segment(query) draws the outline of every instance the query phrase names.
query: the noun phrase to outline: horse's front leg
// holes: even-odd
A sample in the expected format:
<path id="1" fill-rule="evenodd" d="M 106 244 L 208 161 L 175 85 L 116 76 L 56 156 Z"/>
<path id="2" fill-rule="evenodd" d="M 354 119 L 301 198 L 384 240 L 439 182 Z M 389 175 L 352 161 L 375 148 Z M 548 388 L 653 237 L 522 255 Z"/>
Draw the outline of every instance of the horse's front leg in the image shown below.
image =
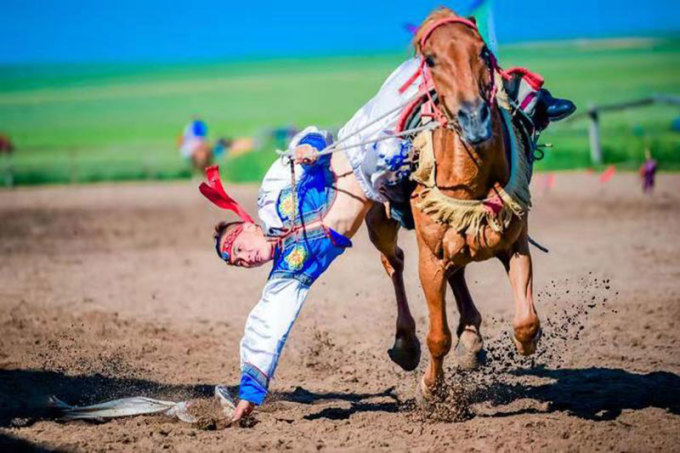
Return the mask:
<path id="1" fill-rule="evenodd" d="M 458 357 L 458 365 L 469 370 L 477 367 L 479 363 L 479 355 L 483 347 L 483 342 L 480 331 L 482 318 L 473 301 L 466 283 L 465 276 L 465 266 L 448 274 L 448 281 L 455 298 L 460 317 L 458 327 L 456 333 L 459 339 L 459 348 L 458 352 L 462 352 L 462 356 Z"/>
<path id="2" fill-rule="evenodd" d="M 530 355 L 535 352 L 540 330 L 540 322 L 535 309 L 533 297 L 533 287 L 532 261 L 529 249 L 527 228 L 525 223 L 522 233 L 507 253 L 499 255 L 499 259 L 503 262 L 511 284 L 515 306 L 515 314 L 513 322 L 514 332 L 514 341 L 519 353 L 523 355 Z"/>
<path id="3" fill-rule="evenodd" d="M 393 347 L 388 352 L 390 359 L 407 371 L 412 371 L 419 365 L 421 353 L 420 345 L 415 330 L 415 321 L 410 311 L 403 280 L 404 258 L 403 252 L 397 245 L 398 232 L 400 227 L 399 222 L 387 217 L 384 206 L 379 204 L 374 204 L 366 215 L 366 223 L 371 241 L 381 254 L 381 261 L 394 286 L 397 305 L 396 333 Z"/>
<path id="4" fill-rule="evenodd" d="M 419 275 L 428 307 L 429 317 L 429 332 L 427 338 L 427 343 L 430 354 L 430 362 L 422 381 L 422 393 L 427 398 L 432 397 L 435 386 L 443 380 L 443 360 L 450 350 L 451 346 L 451 333 L 447 322 L 445 296 L 446 281 L 444 269 L 428 247 L 419 239 Z"/>

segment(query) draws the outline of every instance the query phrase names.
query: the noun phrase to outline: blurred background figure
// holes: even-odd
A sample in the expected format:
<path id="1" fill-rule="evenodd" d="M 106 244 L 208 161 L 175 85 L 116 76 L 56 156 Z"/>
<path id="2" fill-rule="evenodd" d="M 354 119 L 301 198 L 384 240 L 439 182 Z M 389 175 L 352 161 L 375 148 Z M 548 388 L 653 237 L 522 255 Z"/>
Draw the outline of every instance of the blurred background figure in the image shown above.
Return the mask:
<path id="1" fill-rule="evenodd" d="M 652 157 L 648 147 L 645 151 L 645 160 L 639 170 L 639 173 L 642 180 L 642 185 L 643 193 L 650 195 L 653 193 L 655 182 L 655 177 L 657 169 L 657 163 Z"/>
<path id="2" fill-rule="evenodd" d="M 10 187 L 14 185 L 14 180 L 11 166 L 10 161 L 10 155 L 14 150 L 14 146 L 11 141 L 9 136 L 0 132 L 0 154 L 2 157 L 0 164 L 0 173 L 2 174 L 2 178 L 6 187 Z"/>
<path id="3" fill-rule="evenodd" d="M 251 152 L 252 151 L 261 146 L 261 145 L 256 138 L 247 136 L 245 137 L 238 137 L 231 141 L 228 149 L 229 155 L 234 157 Z"/>
<path id="4" fill-rule="evenodd" d="M 213 150 L 213 158 L 220 158 L 227 155 L 227 153 L 231 148 L 234 141 L 227 137 L 220 137 L 215 143 Z"/>
<path id="5" fill-rule="evenodd" d="M 206 124 L 199 116 L 194 115 L 189 123 L 185 127 L 179 140 L 179 146 L 181 155 L 186 158 L 191 158 L 193 155 L 195 150 L 203 145 L 203 143 L 207 141 L 208 129 Z"/>
<path id="6" fill-rule="evenodd" d="M 9 136 L 5 134 L 1 133 L 0 134 L 0 154 L 9 154 L 13 152 L 14 151 L 14 147 Z"/>
<path id="7" fill-rule="evenodd" d="M 207 125 L 198 115 L 194 115 L 191 122 L 186 125 L 179 140 L 179 148 L 182 156 L 191 160 L 195 169 L 200 172 L 205 168 L 212 164 L 213 156 L 213 151 L 207 139 L 208 131 Z"/>
<path id="8" fill-rule="evenodd" d="M 270 135 L 274 141 L 277 148 L 284 149 L 287 147 L 289 142 L 296 133 L 297 135 L 298 130 L 295 126 L 291 124 L 286 126 L 276 127 L 271 130 Z"/>

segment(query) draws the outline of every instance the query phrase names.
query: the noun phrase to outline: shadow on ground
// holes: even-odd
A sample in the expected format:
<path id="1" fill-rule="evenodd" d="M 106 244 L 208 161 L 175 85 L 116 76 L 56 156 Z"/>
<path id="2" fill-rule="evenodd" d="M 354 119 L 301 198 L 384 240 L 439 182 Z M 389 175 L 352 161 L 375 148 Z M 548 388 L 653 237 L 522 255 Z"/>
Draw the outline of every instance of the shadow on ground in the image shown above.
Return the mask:
<path id="1" fill-rule="evenodd" d="M 99 374 L 70 376 L 59 372 L 36 370 L 0 370 L 0 427 L 14 426 L 18 427 L 30 425 L 37 420 L 55 418 L 56 412 L 49 407 L 49 397 L 54 395 L 68 404 L 79 405 L 93 404 L 122 397 L 143 396 L 173 401 L 211 397 L 214 391 L 214 384 L 188 385 L 172 385 L 148 380 L 110 377 Z M 358 409 L 353 410 L 397 412 L 399 408 L 398 401 L 391 388 L 379 393 L 316 393 L 297 387 L 294 391 L 277 393 L 275 398 L 299 404 L 313 404 L 325 401 L 347 401 L 358 404 Z M 391 397 L 397 402 L 384 405 L 374 405 L 360 402 L 364 400 L 382 396 Z M 228 387 L 232 395 L 238 395 L 238 387 Z"/>
<path id="2" fill-rule="evenodd" d="M 632 373 L 622 369 L 595 368 L 579 369 L 557 369 L 535 368 L 512 371 L 515 376 L 530 376 L 552 379 L 550 383 L 539 385 L 497 383 L 474 392 L 473 402 L 486 402 L 495 405 L 505 405 L 519 399 L 531 399 L 548 403 L 548 412 L 565 411 L 575 416 L 591 420 L 610 420 L 616 418 L 626 409 L 639 410 L 654 406 L 680 415 L 680 375 L 662 371 L 645 374 Z M 117 398 L 140 395 L 176 401 L 212 395 L 214 385 L 172 385 L 139 379 L 114 378 L 96 374 L 92 375 L 71 376 L 56 372 L 35 370 L 0 370 L 0 427 L 28 425 L 36 420 L 55 416 L 47 404 L 49 396 L 54 395 L 70 404 L 85 405 Z M 277 399 L 299 404 L 311 405 L 327 401 L 350 402 L 350 408 L 327 407 L 316 413 L 305 415 L 306 419 L 313 420 L 325 418 L 335 420 L 346 419 L 359 412 L 398 412 L 404 405 L 391 388 L 375 393 L 313 392 L 298 386 L 294 391 L 278 393 Z M 501 414 L 505 416 L 538 411 L 530 409 L 522 409 L 515 412 Z M 372 398 L 384 398 L 379 402 L 371 402 Z M 230 388 L 234 395 L 237 388 Z M 392 401 L 384 402 L 389 397 Z"/>
<path id="3" fill-rule="evenodd" d="M 399 411 L 401 403 L 398 397 L 394 392 L 394 387 L 391 387 L 382 392 L 374 393 L 354 393 L 332 392 L 312 392 L 298 386 L 293 392 L 282 393 L 278 395 L 280 399 L 301 404 L 314 404 L 326 401 L 343 401 L 351 403 L 351 408 L 339 408 L 335 407 L 325 408 L 317 413 L 307 415 L 303 417 L 308 420 L 314 420 L 324 418 L 334 420 L 348 419 L 353 414 L 359 412 L 389 412 L 393 413 Z M 381 397 L 391 398 L 392 402 L 365 402 L 368 400 Z"/>
<path id="4" fill-rule="evenodd" d="M 53 395 L 70 404 L 81 405 L 92 404 L 117 398 L 141 395 L 151 397 L 178 401 L 198 397 L 205 397 L 213 395 L 214 385 L 170 385 L 142 379 L 113 378 L 98 374 L 70 376 L 63 373 L 38 370 L 0 370 L 0 427 L 21 426 L 43 418 L 50 418 L 55 415 L 48 405 L 48 398 Z"/>
<path id="5" fill-rule="evenodd" d="M 516 370 L 510 373 L 516 376 L 530 376 L 553 379 L 551 383 L 541 385 L 505 384 L 495 384 L 476 396 L 476 402 L 488 401 L 495 405 L 508 404 L 520 398 L 528 398 L 548 403 L 548 412 L 565 411 L 572 415 L 589 420 L 611 420 L 617 418 L 626 409 L 637 410 L 653 407 L 664 409 L 676 415 L 680 414 L 680 376 L 673 373 L 661 371 L 644 374 L 632 373 L 622 369 L 597 368 L 575 369 L 551 369 L 539 368 Z M 503 415 L 513 415 L 532 411 L 531 408 Z"/>
<path id="6" fill-rule="evenodd" d="M 490 416 L 508 416 L 534 412 L 538 413 L 563 411 L 581 418 L 591 420 L 611 420 L 617 418 L 624 409 L 639 410 L 651 407 L 663 409 L 680 416 L 680 376 L 673 373 L 661 371 L 644 374 L 633 373 L 622 369 L 597 368 L 575 369 L 558 369 L 534 368 L 511 371 L 511 375 L 519 377 L 528 376 L 552 379 L 550 383 L 540 385 L 497 383 L 477 388 L 471 398 L 473 403 L 489 403 L 495 406 L 507 405 L 519 399 L 531 399 L 547 403 L 547 411 L 527 408 Z M 283 395 L 283 399 L 303 404 L 312 404 L 324 401 L 339 400 L 352 403 L 349 408 L 327 407 L 316 413 L 305 415 L 306 419 L 312 420 L 324 418 L 333 420 L 346 419 L 359 412 L 387 412 L 392 413 L 414 405 L 402 403 L 393 392 L 393 387 L 377 394 L 315 393 L 299 387 L 293 392 Z M 375 397 L 391 397 L 393 402 L 375 402 L 365 401 Z"/>
<path id="7" fill-rule="evenodd" d="M 0 432 L 0 451 L 16 453 L 33 452 L 37 453 L 50 452 L 59 452 L 62 450 L 47 448 L 23 439 L 7 434 Z"/>

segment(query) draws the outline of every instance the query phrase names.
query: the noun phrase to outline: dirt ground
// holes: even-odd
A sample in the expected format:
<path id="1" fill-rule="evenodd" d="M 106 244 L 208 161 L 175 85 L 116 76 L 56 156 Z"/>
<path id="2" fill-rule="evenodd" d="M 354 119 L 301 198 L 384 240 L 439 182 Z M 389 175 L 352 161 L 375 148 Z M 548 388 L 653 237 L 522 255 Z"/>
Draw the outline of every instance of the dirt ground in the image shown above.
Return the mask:
<path id="1" fill-rule="evenodd" d="M 406 285 L 424 350 L 419 370 L 406 374 L 388 359 L 396 316 L 391 286 L 364 231 L 314 287 L 287 344 L 269 399 L 247 426 L 208 431 L 161 416 L 120 419 L 103 423 L 53 421 L 43 405 L 50 394 L 75 405 L 125 396 L 143 395 L 173 399 L 208 398 L 215 384 L 238 384 L 238 344 L 246 315 L 257 300 L 268 270 L 229 269 L 216 258 L 211 239 L 212 226 L 223 214 L 201 198 L 193 182 L 38 188 L 0 190 L 0 450 L 49 449 L 72 451 L 258 451 L 262 450 L 519 451 L 680 451 L 680 175 L 661 175 L 655 197 L 642 197 L 635 174 L 619 175 L 603 186 L 595 175 L 558 173 L 555 188 L 547 193 L 537 184 L 530 224 L 532 237 L 550 249 L 549 255 L 533 249 L 536 293 L 545 331 L 538 355 L 531 361 L 515 356 L 509 337 L 513 308 L 509 285 L 499 261 L 470 265 L 467 275 L 472 293 L 484 318 L 483 331 L 488 352 L 486 366 L 473 374 L 455 370 L 455 353 L 450 354 L 444 400 L 426 411 L 414 403 L 416 383 L 428 359 L 424 342 L 427 326 L 426 309 L 417 275 L 414 234 L 403 231 L 400 240 L 407 256 Z M 235 195 L 251 208 L 255 205 L 256 187 L 235 187 Z M 449 292 L 450 325 L 456 326 L 458 316 Z"/>

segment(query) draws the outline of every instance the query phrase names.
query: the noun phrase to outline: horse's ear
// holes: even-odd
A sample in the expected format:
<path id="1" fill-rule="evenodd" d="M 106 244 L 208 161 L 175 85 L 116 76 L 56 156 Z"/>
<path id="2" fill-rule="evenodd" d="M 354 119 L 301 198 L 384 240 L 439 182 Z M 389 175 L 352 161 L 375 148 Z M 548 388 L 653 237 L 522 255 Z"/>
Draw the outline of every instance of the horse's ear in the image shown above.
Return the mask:
<path id="1" fill-rule="evenodd" d="M 474 24 L 477 25 L 477 22 L 475 17 L 473 16 L 469 16 L 468 19 L 470 21 Z"/>

